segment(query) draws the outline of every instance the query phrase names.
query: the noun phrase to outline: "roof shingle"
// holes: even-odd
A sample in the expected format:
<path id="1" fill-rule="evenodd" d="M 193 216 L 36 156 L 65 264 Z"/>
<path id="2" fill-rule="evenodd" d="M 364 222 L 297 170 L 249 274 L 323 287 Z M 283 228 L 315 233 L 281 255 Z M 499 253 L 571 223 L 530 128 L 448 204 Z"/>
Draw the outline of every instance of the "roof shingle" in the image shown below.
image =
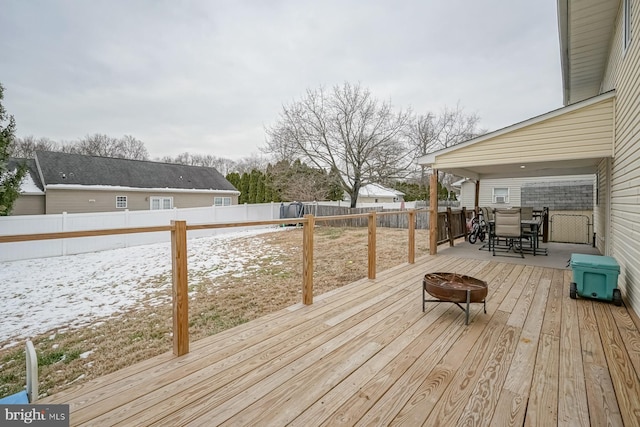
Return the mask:
<path id="1" fill-rule="evenodd" d="M 160 188 L 183 189 L 238 191 L 235 187 L 224 178 L 215 168 L 115 158 L 92 156 L 45 151 L 38 151 L 35 156 L 41 170 L 45 186 L 59 184 L 117 186 L 137 188 Z"/>

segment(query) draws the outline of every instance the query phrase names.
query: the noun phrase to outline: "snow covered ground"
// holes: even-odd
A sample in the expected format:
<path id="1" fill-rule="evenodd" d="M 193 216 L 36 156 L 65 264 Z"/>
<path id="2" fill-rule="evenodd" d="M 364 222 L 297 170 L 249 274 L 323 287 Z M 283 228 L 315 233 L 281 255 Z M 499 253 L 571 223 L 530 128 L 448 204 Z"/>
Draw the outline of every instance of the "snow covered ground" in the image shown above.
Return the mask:
<path id="1" fill-rule="evenodd" d="M 5 343 L 4 347 L 15 345 L 17 339 L 25 338 L 57 328 L 76 328 L 142 304 L 161 304 L 170 303 L 170 292 L 158 292 L 172 288 L 170 243 L 157 244 L 61 257 L 5 262 L 0 263 L 0 284 L 2 291 L 0 298 L 0 343 Z M 235 246 L 233 239 L 286 229 L 282 228 L 270 228 L 238 232 L 188 241 L 188 265 L 190 278 L 196 276 L 213 278 L 232 271 L 240 271 L 253 259 L 274 254 L 263 254 L 259 236 L 254 239 L 251 245 Z"/>

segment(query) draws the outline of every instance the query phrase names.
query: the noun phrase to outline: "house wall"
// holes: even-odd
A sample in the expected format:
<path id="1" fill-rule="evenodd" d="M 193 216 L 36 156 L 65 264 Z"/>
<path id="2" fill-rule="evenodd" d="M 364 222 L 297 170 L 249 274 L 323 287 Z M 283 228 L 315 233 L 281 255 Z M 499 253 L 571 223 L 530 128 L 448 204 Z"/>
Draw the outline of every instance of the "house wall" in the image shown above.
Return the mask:
<path id="1" fill-rule="evenodd" d="M 611 167 L 610 200 L 611 243 L 607 245 L 610 249 L 609 254 L 615 257 L 621 267 L 618 285 L 636 313 L 640 313 L 640 227 L 640 104 L 638 100 L 640 96 L 640 0 L 633 0 L 631 5 L 632 15 L 632 40 L 626 51 L 623 51 L 623 25 L 622 0 L 617 20 L 615 33 L 610 50 L 609 61 L 603 82 L 603 90 L 614 87 L 616 91 L 615 112 L 615 132 L 614 155 Z"/>
<path id="2" fill-rule="evenodd" d="M 521 157 L 526 153 L 526 162 L 542 162 L 550 160 L 573 160 L 583 158 L 611 157 L 611 135 L 613 128 L 613 98 L 609 98 L 598 103 L 533 124 L 506 134 L 496 136 L 468 147 L 463 150 L 455 150 L 438 156 L 438 165 L 442 168 L 471 166 L 490 163 L 496 165 L 513 163 L 513 157 Z M 575 149 L 567 149 L 568 145 Z"/>
<path id="3" fill-rule="evenodd" d="M 358 196 L 358 203 L 393 203 L 401 200 L 402 199 L 398 197 L 372 196 L 370 197 Z"/>
<path id="4" fill-rule="evenodd" d="M 610 232 L 609 228 L 610 224 L 607 220 L 609 213 L 609 197 L 610 191 L 609 186 L 610 178 L 609 174 L 611 161 L 610 159 L 604 159 L 598 166 L 598 171 L 597 176 L 594 212 L 594 229 L 596 236 L 595 245 L 601 254 L 610 254 L 608 244 L 610 240 Z"/>
<path id="5" fill-rule="evenodd" d="M 231 204 L 238 204 L 238 197 L 228 194 L 202 193 L 188 192 L 182 193 L 174 192 L 112 191 L 52 189 L 47 189 L 45 214 L 56 214 L 64 212 L 75 213 L 106 212 L 124 210 L 124 208 L 116 208 L 116 196 L 127 196 L 127 209 L 131 211 L 140 210 L 150 210 L 150 197 L 173 197 L 173 207 L 182 208 L 202 207 L 213 205 L 215 196 L 232 197 Z"/>
<path id="6" fill-rule="evenodd" d="M 476 185 L 474 181 L 467 181 L 462 183 L 459 197 L 460 205 L 461 207 L 465 207 L 468 209 L 475 209 L 475 189 Z"/>
<path id="7" fill-rule="evenodd" d="M 37 215 L 45 213 L 45 198 L 44 194 L 42 195 L 21 195 L 14 203 L 11 215 Z"/>
<path id="8" fill-rule="evenodd" d="M 535 200 L 522 200 L 522 187 L 534 184 L 539 184 L 541 180 L 549 186 L 555 186 L 555 199 L 560 200 L 560 199 L 567 200 L 576 199 L 577 196 L 571 188 L 564 188 L 564 183 L 569 182 L 582 183 L 582 184 L 594 178 L 589 176 L 581 175 L 572 175 L 568 176 L 556 176 L 540 178 L 517 178 L 495 179 L 485 179 L 480 181 L 479 204 L 483 207 L 530 206 L 538 208 L 549 207 L 555 202 L 545 197 L 540 197 Z M 473 209 L 475 200 L 475 185 L 472 181 L 463 184 L 461 192 L 461 204 L 468 209 Z M 504 204 L 493 204 L 493 188 L 509 188 L 509 202 Z M 593 199 L 591 198 L 586 200 L 592 204 Z M 583 205 L 575 207 L 582 209 Z M 566 207 L 557 207 L 564 209 Z M 566 192 L 566 196 L 562 195 Z"/>

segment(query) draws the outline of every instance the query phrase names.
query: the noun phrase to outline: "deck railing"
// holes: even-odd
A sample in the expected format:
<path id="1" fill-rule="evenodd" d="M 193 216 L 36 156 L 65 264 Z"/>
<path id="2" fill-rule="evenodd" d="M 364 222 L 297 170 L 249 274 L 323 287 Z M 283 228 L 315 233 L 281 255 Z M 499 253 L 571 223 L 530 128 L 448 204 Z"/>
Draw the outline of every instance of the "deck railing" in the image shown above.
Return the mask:
<path id="1" fill-rule="evenodd" d="M 472 211 L 468 211 L 463 206 L 462 210 L 456 210 L 454 211 L 450 208 L 443 212 L 439 212 L 437 225 L 438 229 L 438 244 L 449 242 L 449 246 L 454 247 L 454 240 L 464 236 L 466 241 L 468 233 L 466 222 L 469 218 Z"/>
<path id="2" fill-rule="evenodd" d="M 408 215 L 408 263 L 413 264 L 415 260 L 415 237 L 416 211 L 412 210 L 332 216 L 320 216 L 306 215 L 302 218 L 239 222 L 235 223 L 189 224 L 185 221 L 177 220 L 171 221 L 171 225 L 161 226 L 109 229 L 66 232 L 15 235 L 0 235 L 0 244 L 4 243 L 73 238 L 156 232 L 171 232 L 173 330 L 173 353 L 178 356 L 189 353 L 188 304 L 187 231 L 196 230 L 271 225 L 303 224 L 302 260 L 303 264 L 302 285 L 302 304 L 309 305 L 313 303 L 313 256 L 314 228 L 316 224 L 327 223 L 352 218 L 366 218 L 368 222 L 368 279 L 376 279 L 376 226 L 378 217 L 392 215 Z"/>

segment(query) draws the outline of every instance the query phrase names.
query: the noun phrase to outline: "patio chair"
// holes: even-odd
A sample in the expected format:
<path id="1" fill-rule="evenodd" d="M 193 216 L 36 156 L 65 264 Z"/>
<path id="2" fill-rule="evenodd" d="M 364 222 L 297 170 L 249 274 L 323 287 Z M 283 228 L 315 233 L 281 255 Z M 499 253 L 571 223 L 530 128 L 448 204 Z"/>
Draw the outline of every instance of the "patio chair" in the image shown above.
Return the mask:
<path id="1" fill-rule="evenodd" d="M 530 249 L 533 250 L 534 248 L 537 230 L 534 231 L 531 227 L 527 227 L 522 230 L 523 238 L 529 242 Z M 521 220 L 534 220 L 533 207 L 521 207 Z M 534 253 L 535 256 L 535 250 Z"/>
<path id="2" fill-rule="evenodd" d="M 26 342 L 26 389 L 19 392 L 0 399 L 0 404 L 25 404 L 34 403 L 38 397 L 38 366 L 37 357 L 33 343 L 29 339 Z"/>
<path id="3" fill-rule="evenodd" d="M 482 209 L 484 217 L 487 222 L 492 221 L 493 221 L 493 208 L 487 207 L 483 207 L 480 209 Z"/>
<path id="4" fill-rule="evenodd" d="M 522 247 L 521 213 L 520 209 L 496 209 L 495 214 L 494 212 L 495 223 L 493 235 L 491 236 L 492 242 L 493 255 L 496 256 L 496 248 L 500 239 L 505 239 L 505 245 L 498 248 L 507 252 L 511 250 L 518 250 L 520 254 L 520 257 L 524 258 Z"/>

